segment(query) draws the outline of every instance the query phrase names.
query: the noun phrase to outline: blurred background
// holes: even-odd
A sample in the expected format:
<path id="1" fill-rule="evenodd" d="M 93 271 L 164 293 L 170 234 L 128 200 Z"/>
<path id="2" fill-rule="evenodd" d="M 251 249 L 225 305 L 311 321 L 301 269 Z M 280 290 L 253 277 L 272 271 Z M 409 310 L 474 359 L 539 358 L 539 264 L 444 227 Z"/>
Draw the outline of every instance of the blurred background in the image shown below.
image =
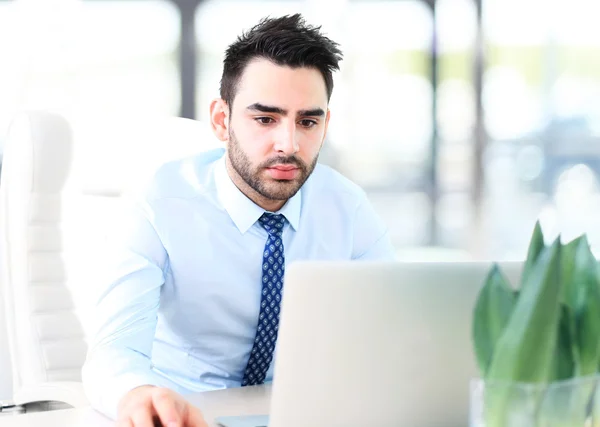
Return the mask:
<path id="1" fill-rule="evenodd" d="M 75 112 L 148 115 L 161 114 L 208 120 L 209 101 L 218 95 L 223 51 L 243 29 L 248 29 L 262 17 L 299 12 L 340 44 L 345 54 L 331 100 L 332 122 L 321 159 L 363 187 L 390 229 L 395 246 L 406 258 L 425 250 L 447 258 L 504 259 L 523 258 L 534 223 L 539 217 L 548 236 L 561 232 L 566 239 L 586 231 L 594 249 L 600 246 L 600 186 L 600 28 L 595 21 L 600 14 L 599 0 L 96 0 L 0 0 L 0 153 L 10 119 L 18 110 L 45 109 L 67 113 Z"/>

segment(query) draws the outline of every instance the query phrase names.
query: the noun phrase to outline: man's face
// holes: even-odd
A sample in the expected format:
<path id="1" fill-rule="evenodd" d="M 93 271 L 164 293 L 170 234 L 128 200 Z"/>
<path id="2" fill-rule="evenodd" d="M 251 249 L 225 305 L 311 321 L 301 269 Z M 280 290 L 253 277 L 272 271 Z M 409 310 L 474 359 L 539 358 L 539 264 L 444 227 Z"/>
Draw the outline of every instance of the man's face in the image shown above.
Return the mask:
<path id="1" fill-rule="evenodd" d="M 229 137 L 227 143 L 229 160 L 233 169 L 246 184 L 262 198 L 273 201 L 285 201 L 295 194 L 313 171 L 325 136 L 329 118 L 327 95 L 324 79 L 318 69 L 278 66 L 265 59 L 256 59 L 248 64 L 239 82 L 229 120 Z"/>

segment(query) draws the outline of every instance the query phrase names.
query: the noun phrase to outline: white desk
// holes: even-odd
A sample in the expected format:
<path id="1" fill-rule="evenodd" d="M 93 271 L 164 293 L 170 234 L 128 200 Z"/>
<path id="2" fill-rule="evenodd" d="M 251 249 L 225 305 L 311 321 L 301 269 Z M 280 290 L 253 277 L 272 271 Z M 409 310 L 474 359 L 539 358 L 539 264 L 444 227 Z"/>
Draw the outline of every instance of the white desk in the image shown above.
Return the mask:
<path id="1" fill-rule="evenodd" d="M 259 415 L 268 413 L 271 389 L 270 385 L 228 389 L 194 394 L 185 397 L 202 411 L 209 427 L 218 427 L 214 422 L 215 417 L 231 415 Z M 0 416 L 0 427 L 32 427 L 47 426 L 52 427 L 56 426 L 67 427 L 112 427 L 115 423 L 90 408 L 81 408 L 8 416 Z"/>

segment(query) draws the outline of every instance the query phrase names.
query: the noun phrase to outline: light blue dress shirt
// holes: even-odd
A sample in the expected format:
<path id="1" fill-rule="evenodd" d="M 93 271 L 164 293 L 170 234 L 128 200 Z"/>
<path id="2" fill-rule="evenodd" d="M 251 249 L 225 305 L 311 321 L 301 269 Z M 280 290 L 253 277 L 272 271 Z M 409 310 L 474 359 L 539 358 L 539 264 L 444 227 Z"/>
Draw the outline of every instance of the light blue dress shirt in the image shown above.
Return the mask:
<path id="1" fill-rule="evenodd" d="M 140 385 L 149 384 L 168 387 L 182 394 L 240 386 L 256 332 L 261 295 L 262 257 L 267 234 L 257 221 L 264 211 L 239 191 L 226 172 L 224 149 L 215 149 L 194 157 L 169 163 L 158 170 L 144 194 L 133 202 L 111 237 L 110 250 L 94 317 L 98 321 L 83 370 L 83 380 L 86 393 L 93 407 L 115 418 L 118 402 L 126 392 Z M 394 252 L 387 230 L 372 208 L 363 190 L 330 168 L 319 164 L 299 192 L 278 211 L 287 218 L 283 239 L 286 265 L 296 260 L 394 259 Z M 267 382 L 273 379 L 273 362 L 267 374 Z"/>

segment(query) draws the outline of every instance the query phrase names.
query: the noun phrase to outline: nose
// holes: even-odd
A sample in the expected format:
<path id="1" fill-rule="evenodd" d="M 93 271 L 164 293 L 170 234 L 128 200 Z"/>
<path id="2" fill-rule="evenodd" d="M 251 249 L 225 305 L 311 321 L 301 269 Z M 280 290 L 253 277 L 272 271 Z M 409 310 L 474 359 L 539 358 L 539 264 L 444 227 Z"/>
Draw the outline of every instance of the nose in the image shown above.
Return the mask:
<path id="1" fill-rule="evenodd" d="M 293 121 L 289 125 L 281 126 L 280 130 L 276 136 L 276 140 L 274 145 L 274 149 L 278 152 L 287 156 L 297 153 L 299 150 L 298 136 L 299 137 L 296 127 L 296 125 Z"/>

